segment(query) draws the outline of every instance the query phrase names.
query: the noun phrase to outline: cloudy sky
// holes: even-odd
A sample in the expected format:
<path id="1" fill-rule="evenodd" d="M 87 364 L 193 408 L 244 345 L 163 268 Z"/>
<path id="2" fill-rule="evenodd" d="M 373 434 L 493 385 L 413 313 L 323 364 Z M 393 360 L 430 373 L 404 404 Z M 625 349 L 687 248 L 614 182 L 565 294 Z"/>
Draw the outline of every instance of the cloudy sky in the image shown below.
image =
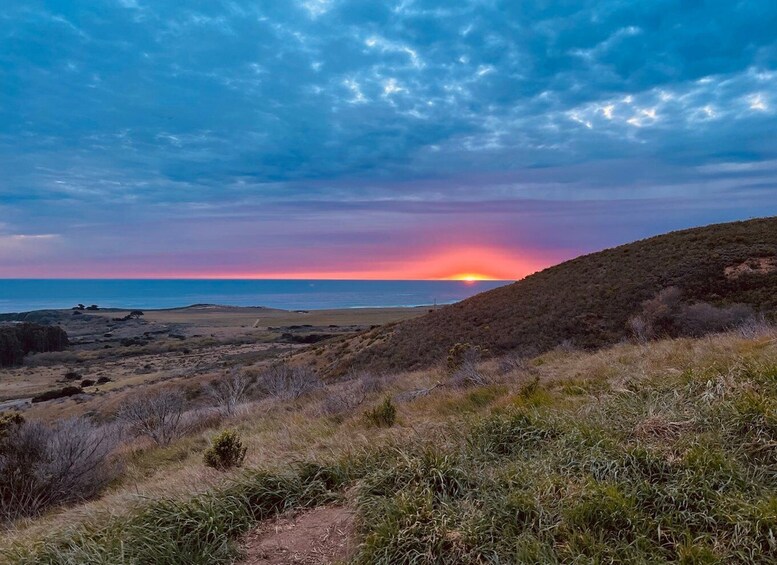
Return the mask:
<path id="1" fill-rule="evenodd" d="M 215 276 L 433 278 L 472 272 L 509 280 L 566 258 L 673 229 L 777 213 L 777 3 L 772 0 L 541 0 L 216 0 L 205 2 L 158 0 L 5 0 L 0 11 L 0 277 L 122 277 Z"/>

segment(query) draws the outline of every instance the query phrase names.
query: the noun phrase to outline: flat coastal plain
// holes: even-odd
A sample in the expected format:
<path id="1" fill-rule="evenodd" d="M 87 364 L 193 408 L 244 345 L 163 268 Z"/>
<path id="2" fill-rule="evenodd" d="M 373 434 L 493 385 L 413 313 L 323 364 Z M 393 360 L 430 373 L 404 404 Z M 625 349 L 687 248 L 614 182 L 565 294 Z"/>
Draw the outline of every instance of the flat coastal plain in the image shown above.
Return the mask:
<path id="1" fill-rule="evenodd" d="M 193 391 L 235 367 L 262 367 L 281 360 L 312 344 L 354 335 L 379 325 L 411 319 L 427 312 L 430 307 L 364 308 L 291 311 L 258 307 L 236 307 L 213 305 L 196 305 L 182 308 L 144 311 L 142 316 L 129 318 L 130 310 L 118 309 L 92 310 L 44 310 L 18 315 L 15 320 L 60 325 L 68 334 L 71 344 L 67 351 L 28 355 L 21 367 L 0 369 L 0 410 L 15 409 L 23 411 L 29 417 L 47 420 L 89 414 L 96 418 L 108 417 L 117 410 L 126 395 L 166 386 L 174 386 Z M 43 401 L 32 401 L 36 396 L 67 387 L 79 387 L 81 392 L 72 396 Z"/>

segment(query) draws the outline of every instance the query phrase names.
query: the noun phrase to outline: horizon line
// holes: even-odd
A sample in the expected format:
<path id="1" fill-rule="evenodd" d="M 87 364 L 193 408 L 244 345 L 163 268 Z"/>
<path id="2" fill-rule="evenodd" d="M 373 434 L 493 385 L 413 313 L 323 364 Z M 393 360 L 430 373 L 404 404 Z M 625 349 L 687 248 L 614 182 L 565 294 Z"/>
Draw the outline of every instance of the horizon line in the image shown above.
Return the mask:
<path id="1" fill-rule="evenodd" d="M 168 276 L 158 277 L 154 276 L 140 277 L 103 277 L 99 276 L 85 277 L 0 277 L 0 281 L 125 281 L 129 280 L 144 281 L 187 281 L 202 280 L 206 281 L 223 280 L 268 281 L 332 281 L 355 282 L 460 282 L 464 283 L 485 282 L 510 282 L 520 280 L 525 277 L 503 279 L 499 278 L 474 278 L 470 279 L 460 278 L 356 278 L 334 277 L 258 277 L 236 276 Z"/>

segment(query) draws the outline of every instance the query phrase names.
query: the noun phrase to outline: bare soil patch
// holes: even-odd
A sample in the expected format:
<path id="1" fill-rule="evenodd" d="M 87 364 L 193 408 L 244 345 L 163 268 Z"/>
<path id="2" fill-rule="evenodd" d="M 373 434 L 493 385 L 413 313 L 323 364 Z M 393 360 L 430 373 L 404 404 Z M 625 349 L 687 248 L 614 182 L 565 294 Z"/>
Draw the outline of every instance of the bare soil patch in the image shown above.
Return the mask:
<path id="1" fill-rule="evenodd" d="M 777 257 L 758 257 L 749 259 L 743 263 L 731 266 L 725 268 L 725 276 L 729 279 L 736 279 L 744 275 L 748 275 L 752 274 L 759 275 L 766 275 L 777 271 Z"/>
<path id="2" fill-rule="evenodd" d="M 244 548 L 246 556 L 239 565 L 321 565 L 338 563 L 345 560 L 352 554 L 354 547 L 354 515 L 351 509 L 341 506 L 324 506 L 294 514 L 285 514 L 263 524 L 246 537 Z"/>

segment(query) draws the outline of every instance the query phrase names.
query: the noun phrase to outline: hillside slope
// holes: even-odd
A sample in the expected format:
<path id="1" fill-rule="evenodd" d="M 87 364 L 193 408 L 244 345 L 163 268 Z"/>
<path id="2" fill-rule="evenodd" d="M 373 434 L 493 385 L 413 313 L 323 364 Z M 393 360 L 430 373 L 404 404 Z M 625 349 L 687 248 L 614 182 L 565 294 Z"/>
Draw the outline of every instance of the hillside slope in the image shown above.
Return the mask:
<path id="1" fill-rule="evenodd" d="M 349 344 L 319 352 L 319 362 L 325 362 L 330 373 L 342 372 L 352 367 L 389 370 L 418 368 L 428 366 L 444 358 L 449 348 L 457 342 L 476 344 L 495 354 L 516 350 L 520 353 L 539 353 L 568 340 L 577 347 L 590 348 L 615 343 L 627 336 L 627 320 L 640 310 L 642 304 L 663 289 L 674 286 L 680 288 L 686 302 L 703 301 L 718 304 L 745 303 L 762 312 L 777 312 L 777 218 L 766 218 L 678 231 L 580 257 L 539 272 L 513 284 L 484 293 L 413 320 L 378 329 Z"/>

